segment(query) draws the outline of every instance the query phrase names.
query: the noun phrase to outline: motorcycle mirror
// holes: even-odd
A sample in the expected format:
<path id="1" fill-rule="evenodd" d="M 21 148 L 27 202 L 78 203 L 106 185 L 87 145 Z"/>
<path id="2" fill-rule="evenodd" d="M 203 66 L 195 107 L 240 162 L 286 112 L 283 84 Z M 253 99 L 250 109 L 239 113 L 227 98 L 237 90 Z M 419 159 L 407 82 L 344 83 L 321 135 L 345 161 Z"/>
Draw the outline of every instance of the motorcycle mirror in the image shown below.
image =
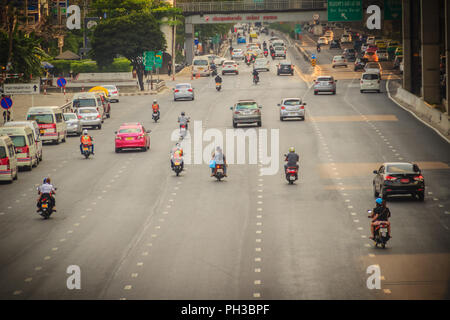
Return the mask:
<path id="1" fill-rule="evenodd" d="M 377 170 L 373 170 L 373 173 L 376 174 L 379 172 Z"/>
<path id="2" fill-rule="evenodd" d="M 307 103 L 305 102 L 303 102 L 303 105 L 307 105 Z"/>
<path id="3" fill-rule="evenodd" d="M 151 133 L 151 130 L 146 130 L 146 133 Z"/>
<path id="4" fill-rule="evenodd" d="M 370 210 L 366 211 L 370 214 L 372 213 L 372 210 Z"/>
<path id="5" fill-rule="evenodd" d="M 262 108 L 262 105 L 258 105 L 258 108 Z"/>
<path id="6" fill-rule="evenodd" d="M 278 102 L 277 106 L 281 106 L 280 102 L 279 104 Z"/>
<path id="7" fill-rule="evenodd" d="M 233 110 L 233 107 L 230 107 L 230 110 Z"/>
<path id="8" fill-rule="evenodd" d="M 117 134 L 117 131 L 114 131 L 115 134 Z"/>

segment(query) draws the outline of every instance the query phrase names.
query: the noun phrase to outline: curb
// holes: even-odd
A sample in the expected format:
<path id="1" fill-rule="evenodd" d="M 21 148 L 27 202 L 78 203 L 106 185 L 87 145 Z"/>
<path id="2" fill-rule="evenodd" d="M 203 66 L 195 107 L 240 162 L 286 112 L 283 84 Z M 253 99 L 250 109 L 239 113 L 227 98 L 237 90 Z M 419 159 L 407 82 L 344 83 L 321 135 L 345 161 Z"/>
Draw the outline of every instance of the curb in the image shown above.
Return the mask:
<path id="1" fill-rule="evenodd" d="M 389 89 L 390 75 L 389 75 L 388 79 L 386 82 L 386 91 L 390 100 L 403 109 L 411 114 L 418 120 L 433 130 L 448 143 L 450 143 L 450 141 L 449 137 L 447 137 L 441 132 L 431 124 L 425 121 L 416 113 L 409 109 L 410 108 L 405 107 L 398 102 L 397 103 L 396 99 L 391 96 Z"/>

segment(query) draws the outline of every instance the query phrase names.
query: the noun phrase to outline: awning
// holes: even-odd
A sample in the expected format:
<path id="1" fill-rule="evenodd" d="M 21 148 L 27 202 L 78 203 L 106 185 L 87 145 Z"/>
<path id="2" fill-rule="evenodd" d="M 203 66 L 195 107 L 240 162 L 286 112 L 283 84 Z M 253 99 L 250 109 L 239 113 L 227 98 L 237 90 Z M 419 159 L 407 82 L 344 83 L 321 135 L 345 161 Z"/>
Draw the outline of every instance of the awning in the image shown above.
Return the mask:
<path id="1" fill-rule="evenodd" d="M 42 67 L 46 69 L 50 69 L 55 67 L 54 66 L 48 62 L 44 61 L 42 62 L 41 63 Z"/>

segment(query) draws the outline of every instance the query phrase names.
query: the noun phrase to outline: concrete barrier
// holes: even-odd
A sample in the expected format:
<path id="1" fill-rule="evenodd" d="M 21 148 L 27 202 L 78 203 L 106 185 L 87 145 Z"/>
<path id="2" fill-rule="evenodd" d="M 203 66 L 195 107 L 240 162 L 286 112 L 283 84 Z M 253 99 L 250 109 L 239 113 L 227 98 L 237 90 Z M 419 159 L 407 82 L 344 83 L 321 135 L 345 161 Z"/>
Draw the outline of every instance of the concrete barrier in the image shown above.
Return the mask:
<path id="1" fill-rule="evenodd" d="M 132 72 L 115 72 L 111 73 L 79 73 L 74 82 L 91 82 L 104 81 L 108 82 L 127 81 L 132 81 L 133 77 Z"/>
<path id="2" fill-rule="evenodd" d="M 450 130 L 449 117 L 447 113 L 443 113 L 427 103 L 422 99 L 404 89 L 399 87 L 394 97 L 401 102 L 407 105 L 411 108 L 413 112 L 417 114 L 435 127 L 437 127 L 446 137 L 450 137 Z"/>

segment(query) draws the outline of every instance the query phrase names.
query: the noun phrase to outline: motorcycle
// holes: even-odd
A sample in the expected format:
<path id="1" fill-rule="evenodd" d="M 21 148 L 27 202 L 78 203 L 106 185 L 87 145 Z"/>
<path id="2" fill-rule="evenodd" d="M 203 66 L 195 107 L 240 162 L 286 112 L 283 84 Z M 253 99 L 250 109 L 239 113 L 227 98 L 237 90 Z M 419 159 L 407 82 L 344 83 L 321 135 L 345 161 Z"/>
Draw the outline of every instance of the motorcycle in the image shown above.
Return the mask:
<path id="1" fill-rule="evenodd" d="M 374 239 L 375 247 L 378 247 L 380 244 L 383 249 L 384 249 L 390 237 L 388 233 L 388 224 L 384 221 L 380 221 L 380 223 L 379 224 L 375 226 L 374 235 Z M 372 210 L 368 210 L 369 216 L 370 218 L 371 216 Z"/>
<path id="2" fill-rule="evenodd" d="M 225 177 L 224 172 L 224 164 L 216 164 L 215 166 L 214 177 L 219 181 Z"/>
<path id="3" fill-rule="evenodd" d="M 82 147 L 82 153 L 85 157 L 85 159 L 88 159 L 91 153 L 91 151 L 89 150 L 91 150 L 89 145 L 87 144 L 83 144 Z"/>
<path id="4" fill-rule="evenodd" d="M 216 90 L 219 91 L 221 90 L 221 83 L 217 82 L 216 85 Z"/>
<path id="5" fill-rule="evenodd" d="M 180 140 L 183 140 L 185 137 L 187 133 L 186 125 L 182 124 L 181 126 L 180 124 Z"/>
<path id="6" fill-rule="evenodd" d="M 298 171 L 297 167 L 287 167 L 285 174 L 286 174 L 286 180 L 287 180 L 289 184 L 293 184 L 297 179 L 298 181 Z"/>
<path id="7" fill-rule="evenodd" d="M 159 120 L 160 116 L 158 111 L 153 111 L 152 115 L 152 119 L 153 119 L 155 123 Z"/>
<path id="8" fill-rule="evenodd" d="M 259 81 L 259 76 L 255 75 L 253 77 L 253 83 L 256 85 Z"/>
<path id="9" fill-rule="evenodd" d="M 250 59 L 246 59 L 246 62 L 247 66 L 250 66 L 251 62 Z"/>
<path id="10" fill-rule="evenodd" d="M 321 50 L 320 46 L 317 46 L 317 52 L 320 52 Z"/>
<path id="11" fill-rule="evenodd" d="M 275 60 L 275 54 L 273 51 L 271 54 L 272 59 Z"/>
<path id="12" fill-rule="evenodd" d="M 176 176 L 179 176 L 180 172 L 183 170 L 182 166 L 183 160 L 181 159 L 173 159 L 173 166 L 172 170 L 176 173 Z"/>
<path id="13" fill-rule="evenodd" d="M 267 57 L 268 56 L 268 52 L 266 49 L 264 52 L 264 56 Z"/>
<path id="14" fill-rule="evenodd" d="M 49 194 L 43 194 L 40 200 L 39 201 L 38 208 L 38 212 L 44 219 L 48 219 L 54 211 L 53 212 L 53 207 L 51 199 Z"/>
<path id="15" fill-rule="evenodd" d="M 213 77 L 217 75 L 217 70 L 214 68 L 212 71 L 212 75 Z"/>

